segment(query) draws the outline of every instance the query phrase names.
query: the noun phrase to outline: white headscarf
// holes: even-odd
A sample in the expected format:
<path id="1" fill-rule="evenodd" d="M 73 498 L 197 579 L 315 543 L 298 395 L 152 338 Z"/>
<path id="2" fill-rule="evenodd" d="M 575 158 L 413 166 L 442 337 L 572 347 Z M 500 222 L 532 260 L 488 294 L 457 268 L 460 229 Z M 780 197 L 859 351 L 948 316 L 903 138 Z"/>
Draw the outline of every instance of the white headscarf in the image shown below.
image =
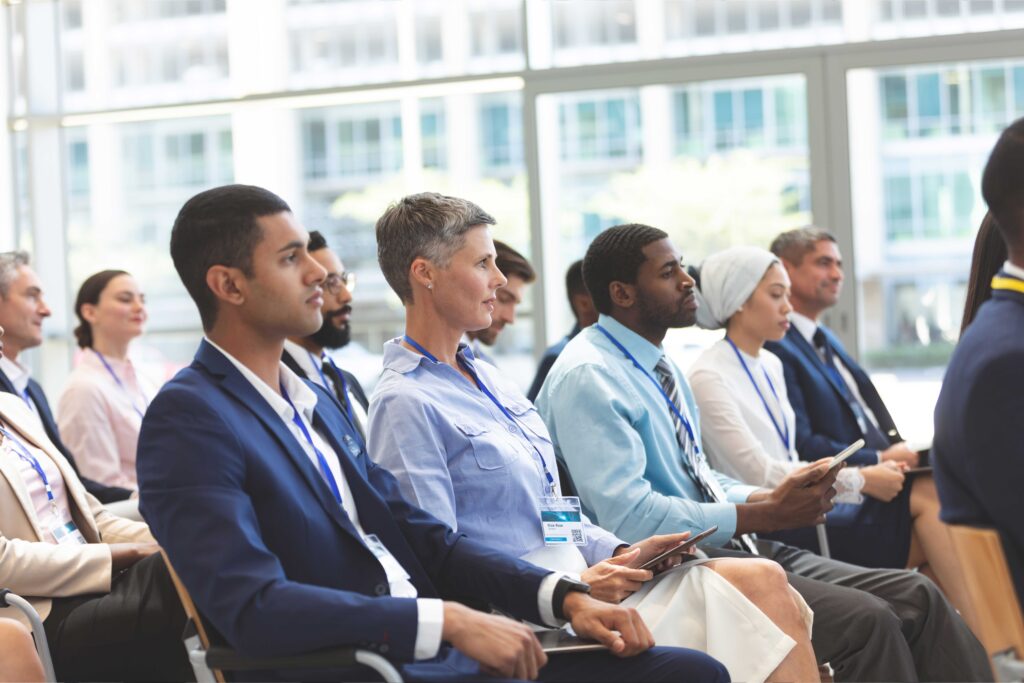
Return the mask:
<path id="1" fill-rule="evenodd" d="M 728 320 L 750 297 L 770 266 L 780 262 L 776 256 L 765 249 L 749 246 L 736 246 L 707 257 L 700 268 L 700 287 L 697 293 L 699 305 L 697 313 L 697 324 L 703 329 L 717 329 L 725 327 Z"/>

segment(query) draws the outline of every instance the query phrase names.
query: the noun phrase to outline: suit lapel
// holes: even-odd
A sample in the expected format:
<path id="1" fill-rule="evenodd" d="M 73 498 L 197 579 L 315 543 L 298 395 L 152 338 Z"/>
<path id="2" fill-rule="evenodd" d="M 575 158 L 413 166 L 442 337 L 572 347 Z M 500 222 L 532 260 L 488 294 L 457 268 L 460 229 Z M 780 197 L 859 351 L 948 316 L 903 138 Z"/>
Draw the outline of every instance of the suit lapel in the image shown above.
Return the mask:
<path id="1" fill-rule="evenodd" d="M 811 364 L 825 379 L 841 399 L 841 403 L 852 413 L 846 400 L 846 394 L 841 387 L 837 385 L 835 380 L 827 370 L 825 365 L 814 348 L 794 326 L 787 333 L 787 337 L 792 344 L 806 357 Z"/>
<path id="2" fill-rule="evenodd" d="M 212 374 L 219 378 L 221 386 L 259 419 L 266 429 L 271 433 L 327 514 L 343 529 L 358 539 L 359 535 L 349 519 L 335 500 L 327 484 L 282 419 L 252 385 L 227 358 L 204 340 L 196 356 L 196 361 Z M 272 458 L 271 449 L 262 452 Z"/>
<path id="3" fill-rule="evenodd" d="M 9 378 L 6 373 L 0 370 L 0 388 L 4 391 L 18 396 L 18 393 L 15 388 L 13 384 Z"/>

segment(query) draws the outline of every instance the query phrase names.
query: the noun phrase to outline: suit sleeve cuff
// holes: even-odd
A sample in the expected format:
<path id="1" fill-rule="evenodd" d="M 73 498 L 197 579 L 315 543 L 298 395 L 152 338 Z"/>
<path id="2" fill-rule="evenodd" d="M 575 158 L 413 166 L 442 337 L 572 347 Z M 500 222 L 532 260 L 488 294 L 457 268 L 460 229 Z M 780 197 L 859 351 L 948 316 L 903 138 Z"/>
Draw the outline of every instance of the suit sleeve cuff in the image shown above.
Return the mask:
<path id="1" fill-rule="evenodd" d="M 538 591 L 538 609 L 542 622 L 546 625 L 552 627 L 560 627 L 568 622 L 555 617 L 553 605 L 553 596 L 556 585 L 562 576 L 566 576 L 577 580 L 581 580 L 579 575 L 569 572 L 553 572 L 545 577 L 541 582 Z"/>
<path id="2" fill-rule="evenodd" d="M 418 616 L 418 625 L 414 648 L 414 658 L 418 660 L 429 659 L 437 655 L 440 647 L 444 621 L 443 600 L 437 599 L 418 598 L 417 602 Z"/>

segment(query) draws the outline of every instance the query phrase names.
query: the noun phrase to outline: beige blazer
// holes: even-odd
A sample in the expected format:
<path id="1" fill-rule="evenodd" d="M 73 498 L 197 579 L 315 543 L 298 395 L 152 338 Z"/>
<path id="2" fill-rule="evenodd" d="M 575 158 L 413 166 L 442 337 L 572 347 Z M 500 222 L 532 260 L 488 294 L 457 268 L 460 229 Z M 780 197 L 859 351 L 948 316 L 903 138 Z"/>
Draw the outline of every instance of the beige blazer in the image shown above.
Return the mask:
<path id="1" fill-rule="evenodd" d="M 50 441 L 38 420 L 20 398 L 10 393 L 0 392 L 0 421 L 53 460 L 62 473 L 73 519 L 87 541 L 88 545 L 60 546 L 43 540 L 49 532 L 39 519 L 21 474 L 17 458 L 0 451 L 0 588 L 7 588 L 27 599 L 45 620 L 51 610 L 51 598 L 110 592 L 112 576 L 112 558 L 108 543 L 137 542 L 154 542 L 146 524 L 121 518 L 106 510 L 99 501 L 86 491 L 71 466 Z M 4 615 L 18 619 L 27 625 L 18 609 L 6 609 Z"/>

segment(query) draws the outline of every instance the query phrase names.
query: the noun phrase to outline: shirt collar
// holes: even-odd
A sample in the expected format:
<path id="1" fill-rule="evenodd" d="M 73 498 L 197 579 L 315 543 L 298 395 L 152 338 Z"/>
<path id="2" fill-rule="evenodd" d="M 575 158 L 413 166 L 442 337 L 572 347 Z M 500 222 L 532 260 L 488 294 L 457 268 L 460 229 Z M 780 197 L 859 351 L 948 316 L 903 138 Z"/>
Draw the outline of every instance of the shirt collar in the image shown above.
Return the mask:
<path id="1" fill-rule="evenodd" d="M 614 337 L 636 360 L 645 370 L 652 371 L 661 357 L 665 354 L 662 347 L 653 345 L 649 341 L 608 315 L 600 314 L 598 323 Z M 604 336 L 597 332 L 598 337 L 607 340 Z M 618 349 L 614 350 L 619 353 Z"/>
<path id="2" fill-rule="evenodd" d="M 287 422 L 291 421 L 293 417 L 293 411 L 287 400 L 275 391 L 271 387 L 237 359 L 206 336 L 205 340 L 214 348 L 226 357 L 281 418 Z M 295 407 L 306 418 L 307 422 L 312 423 L 314 410 L 317 402 L 317 395 L 295 373 L 282 362 L 280 366 L 281 383 Z"/>
<path id="3" fill-rule="evenodd" d="M 1011 261 L 1007 260 L 1003 266 L 1003 271 L 1007 274 L 1016 278 L 1024 280 L 1024 269 L 1012 263 Z"/>
<path id="4" fill-rule="evenodd" d="M 817 322 L 793 310 L 790 314 L 790 319 L 792 323 L 803 337 L 813 346 L 813 338 L 818 328 Z"/>
<path id="5" fill-rule="evenodd" d="M 431 364 L 430 360 L 420 353 L 414 350 L 406 348 L 403 344 L 403 337 L 397 337 L 386 342 L 383 351 L 383 368 L 392 370 L 401 374 L 408 374 L 423 364 Z M 476 359 L 470 346 L 464 341 L 460 341 L 457 354 L 464 356 L 472 365 Z"/>
<path id="6" fill-rule="evenodd" d="M 24 394 L 31 376 L 30 371 L 18 362 L 12 360 L 5 355 L 0 358 L 0 368 L 7 376 L 19 394 Z"/>
<path id="7" fill-rule="evenodd" d="M 81 350 L 78 362 L 87 364 L 92 367 L 107 371 L 103 361 L 105 361 L 117 374 L 134 375 L 134 368 L 129 358 L 119 359 L 106 356 L 101 360 L 100 355 L 91 348 L 85 348 Z"/>
<path id="8" fill-rule="evenodd" d="M 286 339 L 284 343 L 285 350 L 296 362 L 303 370 L 310 379 L 319 377 L 320 368 L 314 364 L 317 357 L 300 345 L 290 340 Z"/>

